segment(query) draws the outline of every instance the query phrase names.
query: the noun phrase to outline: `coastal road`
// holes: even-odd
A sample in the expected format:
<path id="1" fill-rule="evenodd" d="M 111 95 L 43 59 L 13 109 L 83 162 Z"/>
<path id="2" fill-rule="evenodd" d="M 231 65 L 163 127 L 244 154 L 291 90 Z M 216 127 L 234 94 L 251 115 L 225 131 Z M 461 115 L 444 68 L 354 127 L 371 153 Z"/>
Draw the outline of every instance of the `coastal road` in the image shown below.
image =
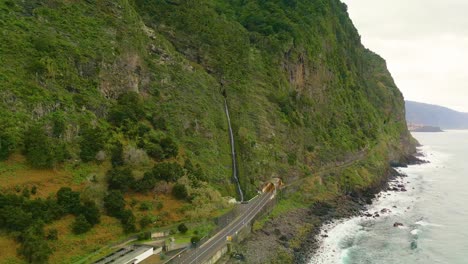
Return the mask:
<path id="1" fill-rule="evenodd" d="M 247 204 L 247 208 L 245 209 L 243 214 L 238 217 L 226 227 L 221 230 L 214 236 L 197 248 L 187 252 L 174 259 L 171 263 L 190 264 L 200 264 L 205 262 L 211 258 L 215 253 L 227 244 L 227 237 L 230 236 L 234 237 L 245 225 L 249 225 L 252 220 L 257 216 L 273 197 L 274 193 L 270 191 L 258 196 Z"/>

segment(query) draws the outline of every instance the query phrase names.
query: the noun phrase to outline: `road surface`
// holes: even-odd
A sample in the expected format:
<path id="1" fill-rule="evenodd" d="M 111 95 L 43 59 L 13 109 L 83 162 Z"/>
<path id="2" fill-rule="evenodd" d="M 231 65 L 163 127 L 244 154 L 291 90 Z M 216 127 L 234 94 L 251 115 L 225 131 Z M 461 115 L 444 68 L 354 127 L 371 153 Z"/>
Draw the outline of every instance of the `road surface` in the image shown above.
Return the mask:
<path id="1" fill-rule="evenodd" d="M 230 236 L 234 237 L 245 225 L 249 225 L 252 220 L 257 216 L 273 197 L 274 192 L 267 192 L 260 195 L 249 203 L 244 213 L 235 219 L 227 226 L 221 230 L 214 236 L 197 248 L 187 252 L 176 258 L 170 263 L 189 264 L 200 264 L 205 262 L 211 258 L 215 253 L 227 244 L 227 237 Z"/>

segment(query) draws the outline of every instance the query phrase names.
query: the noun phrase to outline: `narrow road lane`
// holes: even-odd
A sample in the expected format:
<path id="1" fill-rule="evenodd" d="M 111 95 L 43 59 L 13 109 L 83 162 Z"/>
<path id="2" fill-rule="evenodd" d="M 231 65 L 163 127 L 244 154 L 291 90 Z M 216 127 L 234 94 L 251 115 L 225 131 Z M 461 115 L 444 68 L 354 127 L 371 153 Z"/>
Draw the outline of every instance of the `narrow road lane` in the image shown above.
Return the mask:
<path id="1" fill-rule="evenodd" d="M 226 245 L 228 236 L 235 236 L 245 225 L 249 225 L 250 223 L 273 197 L 273 192 L 267 192 L 259 196 L 249 203 L 249 207 L 246 209 L 244 214 L 240 216 L 210 239 L 199 247 L 180 256 L 181 257 L 177 259 L 172 263 L 189 264 L 194 264 L 203 263 L 209 259 L 219 250 Z"/>

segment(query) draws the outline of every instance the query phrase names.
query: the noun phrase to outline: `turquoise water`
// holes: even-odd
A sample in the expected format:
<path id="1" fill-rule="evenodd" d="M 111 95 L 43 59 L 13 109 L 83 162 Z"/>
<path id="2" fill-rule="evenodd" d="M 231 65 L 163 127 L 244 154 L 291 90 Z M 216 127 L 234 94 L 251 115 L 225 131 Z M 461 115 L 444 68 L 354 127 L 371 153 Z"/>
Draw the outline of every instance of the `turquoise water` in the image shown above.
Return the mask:
<path id="1" fill-rule="evenodd" d="M 322 233 L 327 233 L 329 237 L 322 240 L 321 247 L 312 259 L 310 264 L 391 264 L 425 264 L 432 263 L 455 264 L 468 264 L 468 131 L 450 131 L 443 133 L 414 133 L 413 135 L 423 146 L 419 149 L 431 163 L 400 169 L 409 176 L 391 184 L 404 184 L 408 192 L 383 192 L 368 209 L 372 213 L 386 208 L 392 211 L 377 218 L 356 217 L 328 225 L 323 228 Z M 395 222 L 403 223 L 403 227 L 393 227 Z"/>

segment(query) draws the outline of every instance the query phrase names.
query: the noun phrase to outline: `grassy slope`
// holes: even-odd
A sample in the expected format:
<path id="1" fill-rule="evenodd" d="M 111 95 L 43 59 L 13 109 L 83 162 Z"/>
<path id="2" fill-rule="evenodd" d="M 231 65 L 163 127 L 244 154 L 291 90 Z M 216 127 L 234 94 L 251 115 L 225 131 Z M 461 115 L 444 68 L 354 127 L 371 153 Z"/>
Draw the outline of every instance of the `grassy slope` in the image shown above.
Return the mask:
<path id="1" fill-rule="evenodd" d="M 401 143 L 411 141 L 404 122 L 403 99 L 380 57 L 365 49 L 342 4 L 338 1 L 238 1 L 232 0 L 174 1 L 82 1 L 36 0 L 27 2 L 5 1 L 0 2 L 0 27 L 5 41 L 0 42 L 0 62 L 5 66 L 0 68 L 0 130 L 17 139 L 16 154 L 21 151 L 24 130 L 36 122 L 51 128 L 57 116 L 67 121 L 64 135 L 52 140 L 65 145 L 71 157 L 45 177 L 53 177 L 54 187 L 46 184 L 40 192 L 52 193 L 61 183 L 81 189 L 105 190 L 103 175 L 109 164 L 82 164 L 78 161 L 80 128 L 87 124 L 98 124 L 110 131 L 105 150 L 112 148 L 112 139 L 120 139 L 130 146 L 136 143 L 104 120 L 118 95 L 125 91 L 136 91 L 142 96 L 146 115 L 164 116 L 168 123 L 168 134 L 174 137 L 181 147 L 178 161 L 188 158 L 201 166 L 208 178 L 209 185 L 224 195 L 235 195 L 235 189 L 230 180 L 230 161 L 226 119 L 224 115 L 222 91 L 226 89 L 238 148 L 242 185 L 250 196 L 262 182 L 274 177 L 281 177 L 288 183 L 314 174 L 325 164 L 344 162 L 361 152 L 370 153 L 366 164 L 344 173 L 325 178 L 314 176 L 307 179 L 300 196 L 292 199 L 292 207 L 303 206 L 304 196 L 309 203 L 335 193 L 364 187 L 377 178 L 389 159 L 395 159 L 406 150 Z M 11 183 L 0 185 L 4 189 L 12 189 L 17 185 L 30 185 L 37 180 L 34 171 L 13 156 L 5 165 L 7 169 L 24 171 L 14 175 L 1 172 Z M 96 241 L 95 245 L 84 247 L 77 255 L 85 254 L 90 248 L 102 246 L 108 241 Z M 97 185 L 87 179 L 94 174 L 98 176 Z M 137 173 L 141 174 L 146 168 L 138 168 Z M 138 201 L 145 198 L 133 195 Z"/>

